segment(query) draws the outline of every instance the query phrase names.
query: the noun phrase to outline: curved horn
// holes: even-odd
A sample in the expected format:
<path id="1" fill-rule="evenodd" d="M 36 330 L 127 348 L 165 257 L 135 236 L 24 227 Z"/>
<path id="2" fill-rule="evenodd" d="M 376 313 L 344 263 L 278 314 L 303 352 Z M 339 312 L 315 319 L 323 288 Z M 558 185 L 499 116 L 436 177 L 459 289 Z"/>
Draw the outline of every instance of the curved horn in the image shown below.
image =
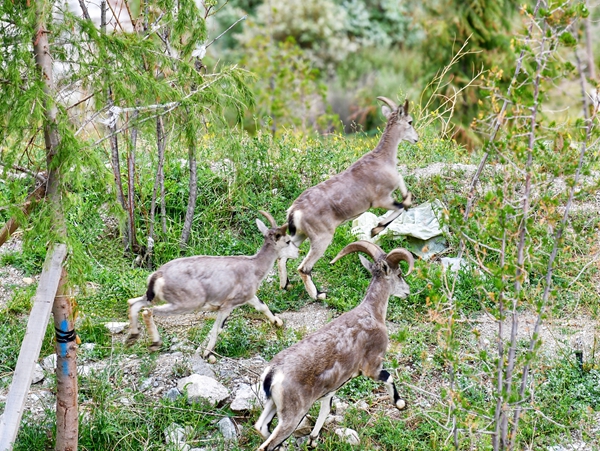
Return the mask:
<path id="1" fill-rule="evenodd" d="M 330 263 L 333 264 L 344 256 L 354 252 L 362 252 L 370 256 L 373 260 L 377 260 L 380 257 L 385 255 L 382 249 L 377 245 L 373 243 L 366 241 L 363 240 L 355 242 L 349 244 L 341 250 L 338 254 Z"/>
<path id="2" fill-rule="evenodd" d="M 413 271 L 414 267 L 414 258 L 410 251 L 404 248 L 396 248 L 387 255 L 386 259 L 389 263 L 397 265 L 400 260 L 406 261 L 409 265 L 408 271 L 405 275 L 407 276 Z"/>
<path id="3" fill-rule="evenodd" d="M 377 99 L 387 104 L 392 110 L 396 110 L 398 107 L 393 101 L 388 98 L 382 96 L 378 96 Z"/>
<path id="4" fill-rule="evenodd" d="M 273 217 L 268 212 L 260 210 L 259 213 L 260 213 L 269 221 L 272 228 L 276 228 L 277 226 L 277 225 Z"/>

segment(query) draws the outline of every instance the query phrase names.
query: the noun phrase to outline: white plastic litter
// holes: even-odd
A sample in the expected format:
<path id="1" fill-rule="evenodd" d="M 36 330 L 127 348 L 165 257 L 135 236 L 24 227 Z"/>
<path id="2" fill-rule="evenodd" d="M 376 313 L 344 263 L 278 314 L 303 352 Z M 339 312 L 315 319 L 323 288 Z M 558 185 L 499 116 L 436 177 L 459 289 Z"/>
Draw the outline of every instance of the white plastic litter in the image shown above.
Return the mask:
<path id="1" fill-rule="evenodd" d="M 424 260 L 428 260 L 435 255 L 439 254 L 447 248 L 447 244 L 443 236 L 444 231 L 439 222 L 440 215 L 444 214 L 445 208 L 441 201 L 437 199 L 411 208 L 405 211 L 376 237 L 371 238 L 371 229 L 393 212 L 390 211 L 379 217 L 369 212 L 364 213 L 352 222 L 352 233 L 359 239 L 377 243 L 382 236 L 391 236 L 392 238 L 407 237 L 407 248 Z"/>

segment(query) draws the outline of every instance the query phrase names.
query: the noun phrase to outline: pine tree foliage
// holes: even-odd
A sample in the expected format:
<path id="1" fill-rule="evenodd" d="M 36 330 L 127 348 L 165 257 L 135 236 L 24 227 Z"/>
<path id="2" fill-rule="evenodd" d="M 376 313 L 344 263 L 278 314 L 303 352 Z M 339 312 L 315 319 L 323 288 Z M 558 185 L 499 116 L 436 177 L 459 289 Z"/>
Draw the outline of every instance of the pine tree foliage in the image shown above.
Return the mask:
<path id="1" fill-rule="evenodd" d="M 60 139 L 57 161 L 66 176 L 61 189 L 67 217 L 72 231 L 70 244 L 75 254 L 68 261 L 76 266 L 86 260 L 83 251 L 72 206 L 84 202 L 81 188 L 85 186 L 87 195 L 107 201 L 114 213 L 120 210 L 114 203 L 114 184 L 108 165 L 108 121 L 115 121 L 117 133 L 128 140 L 131 127 L 139 129 L 146 143 L 154 141 L 156 117 L 161 114 L 167 123 L 175 125 L 173 138 L 178 140 L 180 133 L 189 140 L 196 139 L 204 132 L 204 124 L 210 122 L 225 126 L 224 114 L 233 110 L 239 119 L 253 104 L 253 97 L 247 86 L 248 72 L 235 66 L 218 66 L 207 68 L 202 62 L 207 44 L 206 19 L 214 11 L 207 1 L 202 9 L 192 0 L 158 0 L 144 3 L 138 14 L 133 13 L 130 27 L 111 16 L 110 25 L 106 31 L 101 30 L 100 24 L 87 19 L 81 10 L 70 10 L 61 2 L 46 1 L 45 13 L 54 65 Z M 34 60 L 33 43 L 36 36 L 34 10 L 27 1 L 11 0 L 0 5 L 0 130 L 3 200 L 10 208 L 1 211 L 4 220 L 14 215 L 35 183 L 34 174 L 43 171 L 46 165 L 42 126 L 44 91 Z M 48 236 L 47 218 L 42 204 L 24 227 L 26 243 L 44 255 Z"/>

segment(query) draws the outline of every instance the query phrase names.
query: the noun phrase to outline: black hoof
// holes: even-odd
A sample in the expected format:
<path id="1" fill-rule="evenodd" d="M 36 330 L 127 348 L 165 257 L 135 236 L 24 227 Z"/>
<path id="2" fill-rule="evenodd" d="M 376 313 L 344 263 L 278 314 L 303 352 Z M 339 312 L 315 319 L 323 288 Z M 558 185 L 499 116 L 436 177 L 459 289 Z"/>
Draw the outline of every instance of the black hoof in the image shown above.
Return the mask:
<path id="1" fill-rule="evenodd" d="M 156 342 L 150 343 L 149 350 L 153 352 L 160 350 L 162 346 L 162 342 L 160 341 Z"/>
<path id="2" fill-rule="evenodd" d="M 130 347 L 131 346 L 138 340 L 139 336 L 139 334 L 130 334 L 126 339 L 125 343 L 126 347 Z"/>
<path id="3" fill-rule="evenodd" d="M 375 237 L 377 235 L 382 232 L 385 228 L 384 226 L 380 226 L 373 228 L 371 231 L 371 238 Z"/>

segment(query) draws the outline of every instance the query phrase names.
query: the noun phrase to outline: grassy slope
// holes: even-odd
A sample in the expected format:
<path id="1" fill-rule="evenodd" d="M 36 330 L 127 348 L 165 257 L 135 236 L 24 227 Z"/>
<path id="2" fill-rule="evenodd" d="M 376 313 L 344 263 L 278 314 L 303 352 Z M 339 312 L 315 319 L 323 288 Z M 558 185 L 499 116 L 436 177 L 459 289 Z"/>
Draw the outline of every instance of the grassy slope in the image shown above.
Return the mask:
<path id="1" fill-rule="evenodd" d="M 201 143 L 198 162 L 199 196 L 192 236 L 186 254 L 251 254 L 262 242 L 254 224 L 258 209 L 269 210 L 280 223 L 284 220 L 286 209 L 301 191 L 343 169 L 377 143 L 374 138 L 332 136 L 327 138 L 284 136 L 273 141 L 269 136 L 247 137 L 221 136 L 216 132 Z M 372 405 L 371 414 L 351 406 L 343 424 L 361 431 L 362 449 L 451 449 L 448 432 L 435 421 L 444 421 L 437 404 L 412 387 L 438 392 L 448 377 L 443 354 L 437 344 L 437 329 L 428 320 L 430 281 L 440 276 L 430 266 L 418 261 L 418 273 L 410 282 L 413 294 L 405 302 L 391 301 L 389 317 L 397 326 L 393 332 L 388 367 L 397 369 L 412 407 L 407 413 L 390 415 L 384 406 Z M 97 343 L 93 358 L 118 361 L 131 352 L 119 342 L 112 342 L 102 325 L 105 321 L 127 321 L 126 300 L 143 292 L 148 271 L 133 267 L 129 258 L 123 258 L 118 234 L 101 208 L 111 195 L 88 197 L 80 192 L 81 200 L 69 213 L 78 225 L 71 230 L 80 240 L 89 265 L 77 268 L 87 283 L 78 299 L 81 319 L 79 333 L 83 341 Z M 216 430 L 213 419 L 228 412 L 226 408 L 215 410 L 200 406 L 189 407 L 183 402 L 170 403 L 150 401 L 141 393 L 134 393 L 135 407 L 125 409 L 117 400 L 131 391 L 117 370 L 113 376 L 103 379 L 83 379 L 80 397 L 86 413 L 81 422 L 81 449 L 164 449 L 162 432 L 171 422 L 192 426 L 198 439 Z M 554 362 L 541 371 L 537 393 L 540 409 L 552 413 L 554 422 L 527 413 L 522 421 L 523 442 L 533 441 L 540 446 L 556 442 L 558 436 L 586 425 L 587 410 L 598 408 L 600 394 L 594 384 L 598 377 L 593 359 L 587 362 L 591 371 L 582 375 L 569 364 Z M 359 301 L 369 280 L 353 259 L 347 257 L 332 267 L 328 263 L 343 246 L 354 239 L 347 224 L 340 227 L 330 248 L 314 269 L 316 282 L 330 292 L 326 304 L 339 311 L 349 310 Z M 301 337 L 288 331 L 275 332 L 268 326 L 255 329 L 242 313 L 235 313 L 216 350 L 228 356 L 247 357 L 259 353 L 267 358 Z M 178 237 L 185 210 L 187 194 L 186 169 L 175 157 L 179 149 L 173 149 L 166 170 L 168 233 L 156 240 L 155 265 L 179 256 Z M 0 314 L 0 345 L 2 385 L 6 386 L 15 363 L 32 287 L 17 291 L 14 298 Z M 435 163 L 472 163 L 474 158 L 452 142 L 439 140 L 433 131 L 421 131 L 421 140 L 417 146 L 400 145 L 399 164 L 406 164 L 409 170 Z M 444 174 L 434 180 L 406 177 L 417 203 L 437 197 L 451 204 L 464 188 L 465 176 Z M 295 262 L 290 262 L 289 270 L 298 282 L 290 292 L 279 291 L 276 280 L 263 285 L 258 295 L 276 312 L 300 308 L 310 302 L 293 270 Z M 459 309 L 467 317 L 481 312 L 479 289 L 469 273 L 460 279 Z M 36 423 L 22 427 L 16 449 L 42 449 L 52 443 L 45 428 Z M 143 230 L 152 189 L 152 176 L 141 177 L 139 191 L 139 241 L 145 242 Z M 341 391 L 341 396 L 350 401 L 364 398 L 373 403 L 372 383 L 360 377 Z M 25 252 L 4 257 L 4 261 L 34 274 L 41 264 L 41 257 L 27 248 Z M 565 312 L 575 305 L 591 310 L 595 308 L 591 283 L 587 273 L 579 281 L 586 287 L 576 300 L 561 297 Z M 486 394 L 480 387 L 461 387 L 464 410 L 483 408 Z M 231 449 L 254 449 L 260 441 L 251 426 L 256 416 L 240 419 L 246 427 L 240 443 Z M 185 338 L 195 345 L 200 344 L 210 324 L 190 329 Z M 332 434 L 326 434 L 322 449 L 351 449 Z M 598 221 L 582 212 L 577 222 L 585 230 L 593 229 Z M 49 328 L 41 355 L 52 353 L 52 334 Z M 468 343 L 473 337 L 468 325 L 456 329 Z M 590 243 L 577 241 L 579 255 L 588 255 Z M 145 348 L 138 344 L 132 351 L 148 359 Z M 148 152 L 141 155 L 140 165 L 151 164 Z M 168 345 L 175 332 L 163 330 Z M 477 449 L 486 449 L 486 441 L 479 437 Z M 384 241 L 386 250 L 398 244 Z M 48 411 L 48 425 L 54 421 Z M 308 247 L 305 243 L 300 252 L 304 254 Z"/>

